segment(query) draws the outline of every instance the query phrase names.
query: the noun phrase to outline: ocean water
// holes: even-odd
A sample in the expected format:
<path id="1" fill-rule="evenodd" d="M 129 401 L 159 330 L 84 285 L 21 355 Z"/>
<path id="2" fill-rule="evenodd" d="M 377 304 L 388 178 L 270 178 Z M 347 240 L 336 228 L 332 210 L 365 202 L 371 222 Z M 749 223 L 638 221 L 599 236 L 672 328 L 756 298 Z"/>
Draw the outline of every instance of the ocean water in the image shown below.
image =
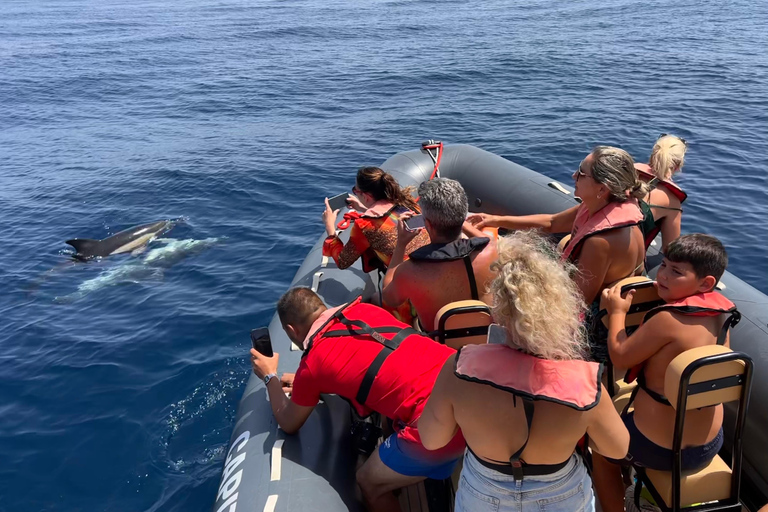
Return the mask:
<path id="1" fill-rule="evenodd" d="M 415 148 L 426 138 L 473 144 L 565 181 L 594 144 L 619 145 L 644 162 L 659 133 L 679 133 L 690 145 L 680 183 L 689 193 L 682 230 L 711 232 L 727 243 L 733 273 L 768 293 L 768 179 L 768 30 L 768 4 L 761 0 L 680 0 L 464 1 L 171 0 L 3 0 L 0 4 L 0 215 L 2 248 L 0 318 L 0 511 L 204 511 L 212 506 L 237 403 L 248 374 L 248 329 L 268 323 L 275 303 L 321 230 L 322 197 L 348 189 L 357 166 L 380 163 L 396 152 Z M 143 252 L 86 264 L 70 265 L 65 240 L 75 237 L 101 238 L 132 225 L 179 216 L 189 218 Z"/>

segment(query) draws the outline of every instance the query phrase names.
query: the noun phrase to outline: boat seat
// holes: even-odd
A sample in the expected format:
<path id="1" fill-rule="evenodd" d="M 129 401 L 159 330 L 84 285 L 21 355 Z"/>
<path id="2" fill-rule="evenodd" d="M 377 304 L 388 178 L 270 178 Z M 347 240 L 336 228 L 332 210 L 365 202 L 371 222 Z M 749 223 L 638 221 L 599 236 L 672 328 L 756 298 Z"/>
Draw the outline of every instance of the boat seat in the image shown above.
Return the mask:
<path id="1" fill-rule="evenodd" d="M 731 480 L 732 474 L 730 468 L 718 454 L 706 467 L 693 472 L 683 472 L 681 476 L 681 506 L 686 507 L 698 503 L 704 503 L 727 499 L 731 493 Z M 646 469 L 646 475 L 667 505 L 672 502 L 671 494 L 672 484 L 672 473 L 668 472 Z"/>
<path id="2" fill-rule="evenodd" d="M 615 391 L 612 399 L 616 410 L 621 414 L 626 407 L 634 390 L 637 385 L 636 381 L 628 384 L 621 380 L 615 383 Z M 628 412 L 633 409 L 631 407 Z M 621 386 L 618 384 L 624 384 Z"/>
<path id="3" fill-rule="evenodd" d="M 569 240 L 570 240 L 572 236 L 571 234 L 566 234 L 558 243 L 558 249 L 562 252 L 564 249 Z"/>
<path id="4" fill-rule="evenodd" d="M 675 431 L 673 438 L 673 468 L 671 472 L 637 468 L 638 480 L 635 495 L 635 504 L 639 503 L 640 494 L 643 484 L 649 489 L 657 504 L 664 512 L 677 511 L 686 506 L 690 511 L 740 511 L 739 497 L 742 456 L 742 437 L 750 391 L 753 364 L 750 356 L 719 345 L 708 345 L 683 352 L 672 360 L 666 371 L 664 391 L 676 412 Z M 738 401 L 735 427 L 733 431 L 732 458 L 730 467 L 718 455 L 702 469 L 680 472 L 683 433 L 686 410 L 716 405 L 733 401 Z"/>
<path id="5" fill-rule="evenodd" d="M 434 324 L 438 328 L 429 335 L 441 343 L 456 349 L 468 344 L 484 344 L 487 340 L 488 327 L 492 324 L 491 310 L 484 302 L 476 300 L 463 300 L 450 303 L 440 309 L 436 314 Z"/>
<path id="6" fill-rule="evenodd" d="M 622 295 L 631 290 L 635 290 L 631 306 L 627 314 L 626 319 L 625 326 L 628 330 L 628 334 L 635 330 L 641 323 L 646 313 L 650 310 L 665 303 L 659 296 L 653 280 L 643 276 L 635 276 L 622 279 L 615 284 L 621 284 Z M 601 321 L 606 328 L 608 327 L 608 318 L 604 301 L 601 297 L 600 306 Z"/>
<path id="7" fill-rule="evenodd" d="M 615 283 L 621 285 L 622 294 L 635 290 L 631 305 L 626 317 L 625 326 L 627 335 L 631 335 L 642 322 L 645 315 L 649 310 L 664 303 L 659 297 L 653 280 L 643 276 L 633 276 L 621 280 Z M 617 375 L 610 360 L 606 364 L 606 386 L 612 397 L 616 397 L 620 394 L 623 387 L 628 386 L 623 380 L 623 375 Z M 601 297 L 599 308 L 599 316 L 604 326 L 608 329 L 608 317 L 604 299 Z"/>

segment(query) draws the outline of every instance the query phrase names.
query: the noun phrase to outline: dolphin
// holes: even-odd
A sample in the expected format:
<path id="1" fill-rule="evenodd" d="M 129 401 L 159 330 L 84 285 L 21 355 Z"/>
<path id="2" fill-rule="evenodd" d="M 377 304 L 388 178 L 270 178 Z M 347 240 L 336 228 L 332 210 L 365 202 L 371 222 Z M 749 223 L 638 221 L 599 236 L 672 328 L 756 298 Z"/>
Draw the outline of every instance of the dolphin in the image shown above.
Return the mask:
<path id="1" fill-rule="evenodd" d="M 73 247 L 76 251 L 75 258 L 82 260 L 88 260 L 94 258 L 135 251 L 144 247 L 150 241 L 168 232 L 178 222 L 175 220 L 163 220 L 132 227 L 101 240 L 75 238 L 65 242 Z"/>

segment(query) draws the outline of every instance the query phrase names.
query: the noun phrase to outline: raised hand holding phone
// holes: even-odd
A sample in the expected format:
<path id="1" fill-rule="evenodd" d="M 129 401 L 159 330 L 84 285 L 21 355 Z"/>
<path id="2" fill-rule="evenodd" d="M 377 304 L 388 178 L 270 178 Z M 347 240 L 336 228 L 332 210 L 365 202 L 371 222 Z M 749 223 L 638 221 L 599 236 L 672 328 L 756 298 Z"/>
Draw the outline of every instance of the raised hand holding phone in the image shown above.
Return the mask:
<path id="1" fill-rule="evenodd" d="M 414 215 L 409 217 L 404 220 L 405 226 L 408 231 L 417 231 L 420 229 L 425 228 L 425 224 L 423 215 L 419 214 L 420 215 Z"/>
<path id="2" fill-rule="evenodd" d="M 328 203 L 329 207 L 332 211 L 336 211 L 348 207 L 349 194 L 345 192 L 346 193 L 339 194 L 328 199 Z"/>
<path id="3" fill-rule="evenodd" d="M 250 334 L 253 348 L 261 354 L 267 357 L 273 357 L 273 351 L 268 327 L 260 327 L 252 330 Z"/>

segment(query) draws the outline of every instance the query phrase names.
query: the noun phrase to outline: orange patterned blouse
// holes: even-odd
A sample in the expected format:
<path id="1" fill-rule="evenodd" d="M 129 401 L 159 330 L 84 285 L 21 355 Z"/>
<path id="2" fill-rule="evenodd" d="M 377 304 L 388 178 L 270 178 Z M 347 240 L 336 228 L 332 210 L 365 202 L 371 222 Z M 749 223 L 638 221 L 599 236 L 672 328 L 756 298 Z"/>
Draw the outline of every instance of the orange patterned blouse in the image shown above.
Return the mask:
<path id="1" fill-rule="evenodd" d="M 389 264 L 397 241 L 397 224 L 400 217 L 403 213 L 412 211 L 406 207 L 398 205 L 393 205 L 382 214 L 376 215 L 373 210 L 369 210 L 354 220 L 348 243 L 344 245 L 337 235 L 327 237 L 323 245 L 323 255 L 333 258 L 339 268 L 344 269 L 350 267 L 358 258 L 363 257 L 363 268 L 366 273 L 377 268 L 385 272 Z M 430 243 L 429 237 L 425 230 L 421 230 L 419 234 L 411 241 L 406 249 L 406 255 L 419 248 Z"/>

